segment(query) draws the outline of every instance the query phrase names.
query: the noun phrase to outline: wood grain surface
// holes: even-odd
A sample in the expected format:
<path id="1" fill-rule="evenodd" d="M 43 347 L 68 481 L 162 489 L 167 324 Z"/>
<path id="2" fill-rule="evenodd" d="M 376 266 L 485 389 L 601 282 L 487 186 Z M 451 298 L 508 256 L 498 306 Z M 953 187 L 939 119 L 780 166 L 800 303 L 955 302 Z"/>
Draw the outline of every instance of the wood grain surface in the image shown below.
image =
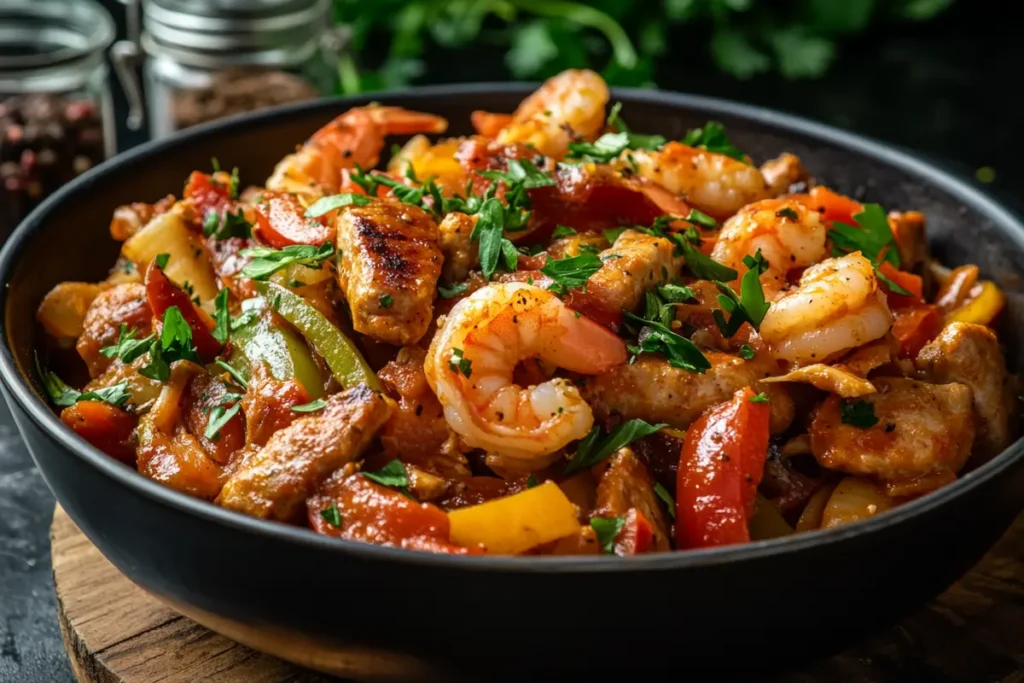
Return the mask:
<path id="1" fill-rule="evenodd" d="M 51 530 L 53 568 L 60 625 L 73 671 L 81 683 L 322 683 L 339 680 L 247 648 L 180 615 L 124 578 L 97 550 L 58 505 Z M 764 680 L 774 683 L 902 683 L 906 682 L 965 683 L 1024 683 L 1024 514 L 990 553 L 957 584 L 904 620 L 840 654 Z M 277 636 L 260 638 L 250 632 L 231 630 L 238 625 L 217 624 L 217 629 L 264 648 L 280 647 Z M 338 658 L 304 652 L 303 661 L 328 670 L 338 670 Z M 344 660 L 349 670 L 360 670 L 369 664 Z M 386 668 L 403 663 L 378 660 Z"/>

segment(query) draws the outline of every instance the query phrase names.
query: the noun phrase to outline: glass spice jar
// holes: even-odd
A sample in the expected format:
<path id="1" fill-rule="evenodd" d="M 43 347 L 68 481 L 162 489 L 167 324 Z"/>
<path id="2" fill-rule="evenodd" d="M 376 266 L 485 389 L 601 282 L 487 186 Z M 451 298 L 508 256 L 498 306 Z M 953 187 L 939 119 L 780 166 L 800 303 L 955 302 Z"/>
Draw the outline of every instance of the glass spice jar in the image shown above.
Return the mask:
<path id="1" fill-rule="evenodd" d="M 26 214 L 48 195 L 115 152 L 113 108 L 104 53 L 115 37 L 114 19 L 94 0 L 0 0 L 0 240 L 5 240 Z"/>
<path id="2" fill-rule="evenodd" d="M 344 34 L 330 27 L 331 0 L 128 0 L 129 32 L 135 24 L 138 34 L 114 46 L 115 65 L 133 107 L 128 126 L 141 126 L 143 99 L 135 74 L 140 61 L 142 66 L 142 86 L 150 135 L 155 139 L 188 127 L 227 116 L 289 102 L 308 100 L 334 92 L 337 76 L 337 59 L 346 41 Z"/>

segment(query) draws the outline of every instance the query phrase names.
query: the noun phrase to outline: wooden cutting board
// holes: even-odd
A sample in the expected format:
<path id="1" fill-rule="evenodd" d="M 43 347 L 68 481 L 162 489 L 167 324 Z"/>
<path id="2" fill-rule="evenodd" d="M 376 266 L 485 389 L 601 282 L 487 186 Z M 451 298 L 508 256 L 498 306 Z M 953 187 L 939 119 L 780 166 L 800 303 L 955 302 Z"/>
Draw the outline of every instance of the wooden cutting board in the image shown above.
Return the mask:
<path id="1" fill-rule="evenodd" d="M 60 625 L 72 669 L 80 683 L 323 683 L 339 680 L 247 648 L 188 619 L 134 585 L 108 562 L 58 505 L 51 529 L 53 569 Z M 837 656 L 768 678 L 772 683 L 897 683 L 927 681 L 946 683 L 1024 683 L 1024 514 L 990 553 L 961 581 L 903 621 Z M 233 629 L 245 627 L 224 623 L 217 628 L 311 666 L 359 673 L 375 667 L 373 661 L 347 662 L 289 643 L 284 638 Z M 395 664 L 380 658 L 375 665 L 387 669 Z"/>

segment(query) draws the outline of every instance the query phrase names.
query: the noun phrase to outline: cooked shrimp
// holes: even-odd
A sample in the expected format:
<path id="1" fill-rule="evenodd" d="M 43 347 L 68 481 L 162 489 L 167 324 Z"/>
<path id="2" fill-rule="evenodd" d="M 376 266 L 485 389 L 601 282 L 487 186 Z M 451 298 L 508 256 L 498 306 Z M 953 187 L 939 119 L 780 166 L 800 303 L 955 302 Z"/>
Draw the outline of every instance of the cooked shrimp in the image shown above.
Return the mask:
<path id="1" fill-rule="evenodd" d="M 892 315 L 877 281 L 872 264 L 858 251 L 843 257 L 827 259 L 805 271 L 798 287 L 774 302 L 762 322 L 759 335 L 768 343 L 775 358 L 799 365 L 828 361 L 851 349 L 884 336 L 892 325 Z"/>
<path id="2" fill-rule="evenodd" d="M 497 143 L 506 144 L 517 142 L 531 144 L 542 154 L 559 159 L 566 154 L 570 142 L 581 139 L 594 140 L 603 128 L 605 120 L 605 107 L 609 98 L 608 88 L 601 76 L 591 70 L 567 70 L 547 80 L 539 89 L 523 100 L 512 116 L 512 122 L 498 132 Z"/>
<path id="3" fill-rule="evenodd" d="M 811 266 L 826 256 L 826 229 L 818 214 L 795 200 L 772 199 L 757 202 L 743 208 L 723 225 L 712 253 L 712 258 L 742 273 L 748 269 L 743 264 L 743 258 L 760 250 L 769 265 L 760 278 L 766 296 L 769 300 L 783 289 L 789 269 Z"/>
<path id="4" fill-rule="evenodd" d="M 368 169 L 377 165 L 387 135 L 410 135 L 418 133 L 443 133 L 447 128 L 447 120 L 440 116 L 407 110 L 397 107 L 366 106 L 351 109 L 320 129 L 294 153 L 287 156 L 279 162 L 266 184 L 266 189 L 318 195 L 337 191 L 341 183 L 343 169 L 354 168 L 356 163 Z"/>
<path id="5" fill-rule="evenodd" d="M 655 182 L 672 192 L 683 196 L 689 204 L 719 219 L 724 219 L 746 205 L 770 196 L 769 186 L 758 168 L 724 155 L 697 149 L 678 142 L 670 142 L 658 150 L 631 150 L 624 152 L 620 163 L 634 168 L 640 176 Z"/>
<path id="6" fill-rule="evenodd" d="M 592 411 L 572 382 L 559 377 L 525 388 L 512 383 L 513 372 L 520 361 L 533 357 L 569 371 L 586 374 L 599 374 L 626 362 L 626 350 L 623 341 L 586 317 L 579 317 L 550 291 L 521 283 L 490 284 L 456 304 L 432 341 L 425 364 L 426 378 L 440 400 L 449 426 L 470 446 L 519 460 L 536 461 L 585 436 L 593 424 Z"/>

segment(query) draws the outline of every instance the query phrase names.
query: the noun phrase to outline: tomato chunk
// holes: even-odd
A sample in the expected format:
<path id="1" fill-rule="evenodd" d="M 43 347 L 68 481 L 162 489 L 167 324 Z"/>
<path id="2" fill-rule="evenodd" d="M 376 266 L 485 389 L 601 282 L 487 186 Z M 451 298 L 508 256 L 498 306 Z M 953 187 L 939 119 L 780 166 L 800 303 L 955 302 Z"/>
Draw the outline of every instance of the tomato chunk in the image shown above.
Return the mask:
<path id="1" fill-rule="evenodd" d="M 651 546 L 653 538 L 653 527 L 640 510 L 631 507 L 626 513 L 623 527 L 616 538 L 614 546 L 616 554 L 622 556 L 630 556 L 647 552 Z"/>
<path id="2" fill-rule="evenodd" d="M 196 171 L 190 174 L 184 189 L 184 196 L 191 200 L 199 216 L 204 218 L 210 210 L 222 213 L 229 208 L 232 202 L 230 195 L 230 188 L 227 184 L 217 181 L 210 175 Z"/>
<path id="3" fill-rule="evenodd" d="M 909 272 L 899 270 L 888 262 L 883 262 L 879 268 L 880 272 L 887 278 L 910 293 L 910 296 L 894 293 L 883 281 L 882 286 L 885 291 L 888 303 L 891 309 L 896 309 L 911 306 L 918 306 L 923 304 L 923 281 L 921 277 Z"/>
<path id="4" fill-rule="evenodd" d="M 136 453 L 133 435 L 138 422 L 137 417 L 111 404 L 95 401 L 80 401 L 64 409 L 60 416 L 62 421 L 77 434 L 97 448 L 115 459 L 134 466 Z"/>
<path id="5" fill-rule="evenodd" d="M 259 234 L 263 241 L 278 249 L 299 244 L 318 246 L 334 241 L 334 230 L 328 226 L 326 218 L 309 219 L 305 217 L 305 208 L 294 194 L 264 192 L 264 201 L 256 206 L 256 217 Z"/>
<path id="6" fill-rule="evenodd" d="M 208 315 L 196 306 L 187 294 L 167 277 L 154 261 L 150 265 L 146 272 L 145 281 L 148 301 L 156 321 L 156 327 L 162 329 L 162 322 L 165 312 L 174 305 L 178 308 L 191 330 L 193 343 L 200 358 L 205 362 L 211 362 L 220 352 L 222 345 L 212 334 L 213 324 Z"/>
<path id="7" fill-rule="evenodd" d="M 754 393 L 749 387 L 736 392 L 732 399 L 711 409 L 688 428 L 681 452 L 677 480 L 676 540 L 679 549 L 706 547 L 750 542 L 748 522 L 753 513 L 757 487 L 762 477 L 768 448 L 770 413 L 769 403 L 751 403 Z"/>
<path id="8" fill-rule="evenodd" d="M 937 306 L 926 304 L 921 304 L 914 306 L 901 308 L 895 311 L 895 316 L 892 328 L 892 334 L 900 342 L 899 358 L 914 358 L 925 345 L 937 336 L 942 329 L 943 323 L 941 314 Z"/>

